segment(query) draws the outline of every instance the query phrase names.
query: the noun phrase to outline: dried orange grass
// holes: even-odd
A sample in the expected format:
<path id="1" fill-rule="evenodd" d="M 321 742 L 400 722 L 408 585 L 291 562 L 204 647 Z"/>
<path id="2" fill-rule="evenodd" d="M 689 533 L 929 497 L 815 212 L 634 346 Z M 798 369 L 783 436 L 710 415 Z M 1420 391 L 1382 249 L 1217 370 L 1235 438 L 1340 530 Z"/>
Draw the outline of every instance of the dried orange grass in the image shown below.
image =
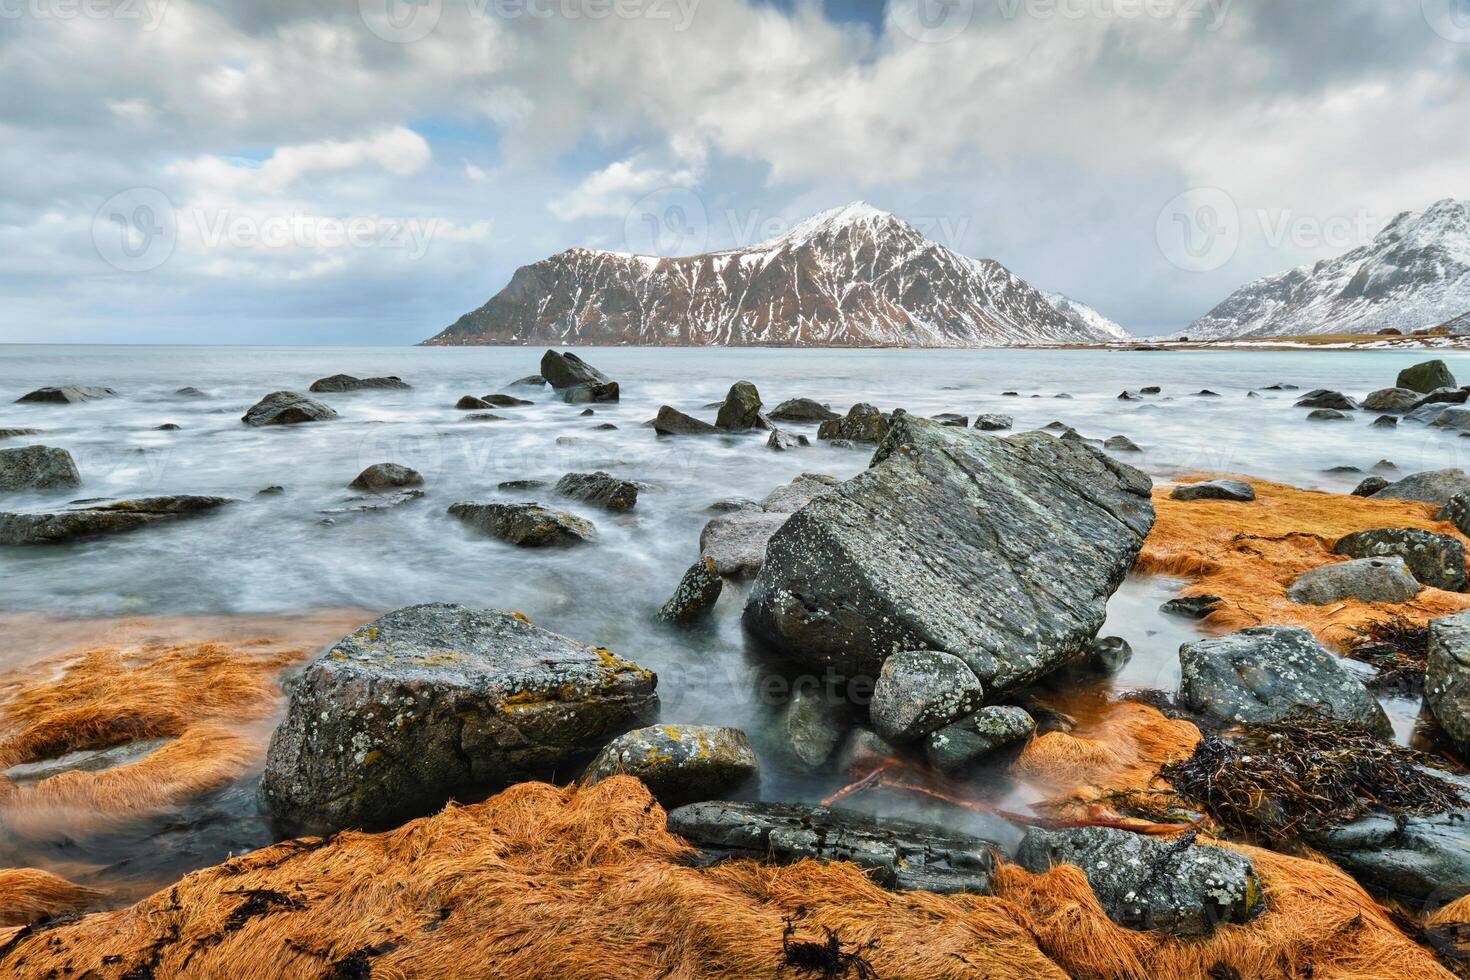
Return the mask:
<path id="1" fill-rule="evenodd" d="M 784 919 L 796 920 L 796 939 L 822 940 L 828 927 L 849 945 L 878 941 L 864 955 L 883 978 L 1204 978 L 1215 965 L 1251 977 L 1301 977 L 1371 980 L 1446 976 L 1426 953 L 1397 931 L 1355 883 L 1334 868 L 1252 849 L 1270 909 L 1250 925 L 1221 927 L 1211 938 L 1190 941 L 1121 929 L 1105 917 L 1077 868 L 1061 867 L 1039 876 L 1002 866 L 993 897 L 884 892 L 852 864 L 805 862 L 779 867 L 742 860 L 707 869 L 685 866 L 686 844 L 665 830 L 665 815 L 639 781 L 617 776 L 587 789 L 524 783 L 474 806 L 454 807 L 383 834 L 344 833 L 318 846 L 286 842 L 193 874 L 127 910 L 99 913 L 57 928 L 0 939 L 0 972 L 21 977 L 73 974 L 116 979 L 131 970 L 159 977 L 322 977 L 354 952 L 371 963 L 372 977 L 690 978 L 714 975 L 768 980 L 781 972 Z"/>
<path id="2" fill-rule="evenodd" d="M 1297 605 L 1286 598 L 1286 588 L 1299 574 L 1315 567 L 1344 559 L 1331 553 L 1335 543 L 1349 533 L 1380 527 L 1415 527 L 1464 539 L 1451 523 L 1435 521 L 1437 506 L 1407 501 L 1378 500 L 1307 490 L 1260 480 L 1249 480 L 1259 499 L 1248 503 L 1228 501 L 1175 501 L 1168 497 L 1173 487 L 1157 487 L 1153 494 L 1157 520 L 1134 567 L 1137 571 L 1192 579 L 1185 595 L 1218 594 L 1226 601 L 1202 623 L 1218 632 L 1271 623 L 1299 625 L 1310 629 L 1323 641 L 1337 646 L 1354 635 L 1354 628 L 1398 614 L 1419 622 L 1470 608 L 1470 596 L 1427 588 L 1413 601 L 1402 604 L 1377 604 L 1351 600 L 1328 606 Z"/>
<path id="3" fill-rule="evenodd" d="M 1118 792 L 1147 788 L 1156 783 L 1158 771 L 1165 763 L 1190 756 L 1202 735 L 1190 722 L 1169 719 L 1153 707 L 1132 701 L 1111 702 L 1099 717 L 1084 723 L 1072 732 L 1049 732 L 1030 739 L 1012 766 L 1012 772 L 1054 793 L 1083 800 L 1090 800 Z"/>
<path id="4" fill-rule="evenodd" d="M 83 911 L 100 905 L 105 897 L 104 892 L 74 883 L 46 871 L 34 869 L 0 869 L 0 926 L 23 925 L 42 917 Z"/>

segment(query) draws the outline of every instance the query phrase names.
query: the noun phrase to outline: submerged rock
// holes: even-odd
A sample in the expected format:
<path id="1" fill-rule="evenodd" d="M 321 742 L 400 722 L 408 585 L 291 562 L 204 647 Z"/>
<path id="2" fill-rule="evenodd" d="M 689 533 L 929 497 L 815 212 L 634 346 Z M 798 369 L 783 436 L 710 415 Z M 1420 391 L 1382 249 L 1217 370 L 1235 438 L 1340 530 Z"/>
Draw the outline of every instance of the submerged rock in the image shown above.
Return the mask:
<path id="1" fill-rule="evenodd" d="M 707 435 L 718 434 L 722 431 L 715 426 L 681 412 L 665 404 L 659 410 L 651 425 L 659 436 L 686 435 Z"/>
<path id="2" fill-rule="evenodd" d="M 1439 358 L 1417 364 L 1400 372 L 1397 378 L 1396 387 L 1424 393 L 1428 393 L 1440 388 L 1452 388 L 1456 386 L 1456 381 L 1445 362 Z"/>
<path id="3" fill-rule="evenodd" d="M 296 392 L 278 391 L 266 396 L 248 410 L 241 420 L 246 424 L 254 426 L 297 424 L 338 419 L 337 413 L 328 406 Z"/>
<path id="4" fill-rule="evenodd" d="M 68 385 L 67 386 L 45 387 L 27 393 L 16 399 L 17 403 L 36 403 L 65 404 L 82 402 L 117 396 L 117 392 L 110 387 Z"/>
<path id="5" fill-rule="evenodd" d="M 915 741 L 977 710 L 983 705 L 984 691 L 982 685 L 965 661 L 945 653 L 924 650 L 894 653 L 885 660 L 875 684 L 869 710 L 874 729 L 887 741 L 900 744 Z"/>
<path id="6" fill-rule="evenodd" d="M 465 395 L 458 400 L 455 406 L 456 409 L 463 411 L 485 410 L 491 407 L 489 403 L 478 397 L 470 395 Z"/>
<path id="7" fill-rule="evenodd" d="M 1315 605 L 1325 605 L 1352 598 L 1368 602 L 1406 602 L 1414 598 L 1422 588 L 1401 557 L 1384 557 L 1360 559 L 1320 566 L 1303 573 L 1294 580 L 1287 589 L 1287 597 L 1293 602 Z"/>
<path id="8" fill-rule="evenodd" d="M 732 386 L 718 412 L 716 422 L 717 427 L 728 431 L 741 432 L 765 426 L 761 413 L 762 402 L 755 385 L 747 381 L 739 381 Z"/>
<path id="9" fill-rule="evenodd" d="M 1165 614 L 1198 621 L 1208 616 L 1218 609 L 1225 601 L 1221 596 L 1210 594 L 1179 597 L 1165 602 L 1159 608 Z"/>
<path id="10" fill-rule="evenodd" d="M 1371 423 L 1371 427 L 1382 428 L 1397 428 L 1398 424 L 1398 419 L 1392 416 L 1385 415 L 1377 418 Z"/>
<path id="11" fill-rule="evenodd" d="M 1082 666 L 1093 673 L 1109 676 L 1116 675 L 1132 660 L 1133 652 L 1131 645 L 1122 636 L 1097 637 L 1087 645 Z"/>
<path id="12" fill-rule="evenodd" d="M 852 406 L 843 418 L 825 421 L 819 426 L 818 438 L 824 440 L 833 440 L 840 439 L 855 442 L 878 443 L 888 431 L 890 419 L 869 403 L 859 403 Z"/>
<path id="13" fill-rule="evenodd" d="M 565 547 L 583 543 L 595 537 L 595 527 L 591 522 L 567 513 L 551 510 L 535 503 L 481 503 L 460 502 L 447 509 L 450 515 L 485 533 L 519 547 Z"/>
<path id="14" fill-rule="evenodd" d="M 345 392 L 364 390 L 406 390 L 412 387 L 397 376 L 358 378 L 344 373 L 317 380 L 310 386 L 309 391 L 318 393 Z"/>
<path id="15" fill-rule="evenodd" d="M 1470 477 L 1460 468 L 1448 468 L 1439 470 L 1418 472 L 1390 484 L 1373 495 L 1373 499 L 1395 499 L 1417 501 L 1444 505 L 1457 493 L 1470 491 Z"/>
<path id="16" fill-rule="evenodd" d="M 759 779 L 758 760 L 745 733 L 736 728 L 680 725 L 659 725 L 627 732 L 606 745 L 584 772 L 582 782 L 589 786 L 615 775 L 631 775 L 641 780 L 663 807 L 669 808 L 735 794 Z"/>
<path id="17" fill-rule="evenodd" d="M 842 417 L 828 406 L 808 398 L 793 398 L 780 403 L 768 416 L 771 420 L 794 422 L 823 422 L 837 419 Z"/>
<path id="18" fill-rule="evenodd" d="M 1307 419 L 1311 421 L 1337 421 L 1346 420 L 1350 417 L 1340 411 L 1333 409 L 1317 409 L 1312 411 L 1307 415 Z"/>
<path id="19" fill-rule="evenodd" d="M 1432 620 L 1429 625 L 1428 653 L 1424 689 L 1424 702 L 1439 723 L 1441 728 L 1461 752 L 1470 751 L 1470 613 L 1461 613 Z"/>
<path id="20" fill-rule="evenodd" d="M 1402 558 L 1416 579 L 1427 586 L 1453 591 L 1463 591 L 1465 584 L 1465 553 L 1463 544 L 1456 538 L 1416 528 L 1376 528 L 1347 535 L 1338 541 L 1333 553 L 1354 558 L 1395 557 Z"/>
<path id="21" fill-rule="evenodd" d="M 41 434 L 42 430 L 31 428 L 0 428 L 0 439 L 20 438 L 33 436 Z"/>
<path id="22" fill-rule="evenodd" d="M 491 407 L 520 407 L 534 405 L 533 401 L 517 398 L 507 394 L 494 393 L 481 396 L 481 400 Z"/>
<path id="23" fill-rule="evenodd" d="M 1180 485 L 1171 492 L 1171 499 L 1182 501 L 1203 500 L 1222 500 L 1244 502 L 1254 501 L 1256 497 L 1255 491 L 1249 483 L 1240 480 L 1218 479 Z"/>
<path id="24" fill-rule="evenodd" d="M 925 754 L 931 767 L 945 773 L 960 772 L 996 750 L 1025 741 L 1035 731 L 1036 723 L 1029 713 L 1020 707 L 1009 705 L 992 705 L 981 709 L 928 735 L 925 741 Z"/>
<path id="25" fill-rule="evenodd" d="M 798 683 L 782 713 L 778 725 L 778 732 L 782 737 L 786 755 L 802 769 L 813 771 L 823 768 L 833 755 L 851 725 L 849 714 L 842 705 L 834 703 L 820 693 Z"/>
<path id="26" fill-rule="evenodd" d="M 69 452 L 65 449 L 36 445 L 28 447 L 0 450 L 0 491 L 71 489 L 81 486 L 80 475 Z"/>
<path id="27" fill-rule="evenodd" d="M 1179 691 L 1181 703 L 1190 710 L 1229 722 L 1276 722 L 1300 710 L 1314 711 L 1334 720 L 1357 723 L 1384 737 L 1393 733 L 1384 710 L 1362 682 L 1344 667 L 1340 657 L 1325 650 L 1308 630 L 1299 627 L 1260 626 L 1186 644 L 1180 647 L 1181 682 Z"/>
<path id="28" fill-rule="evenodd" d="M 1125 928 L 1162 931 L 1187 938 L 1209 935 L 1221 924 L 1247 922 L 1266 911 L 1261 883 L 1248 856 L 1222 847 L 1193 843 L 1191 838 L 1162 839 L 1105 827 L 1086 827 L 1061 830 L 1031 829 L 1023 840 L 1014 860 L 1026 870 L 1040 874 L 1061 863 L 1079 866 L 1109 918 Z"/>
<path id="29" fill-rule="evenodd" d="M 963 658 L 991 694 L 1013 689 L 1062 665 L 1078 653 L 1103 624 L 1106 602 L 1130 569 L 1153 520 L 1149 477 L 1087 446 L 1032 432 L 1002 439 L 900 415 L 867 471 L 827 491 L 789 519 L 772 537 L 744 613 L 748 629 L 794 659 L 850 675 L 876 675 L 889 655 L 899 650 L 937 649 Z"/>
<path id="30" fill-rule="evenodd" d="M 599 471 L 592 473 L 568 473 L 559 480 L 555 486 L 556 492 L 564 496 L 602 507 L 611 511 L 622 512 L 631 510 L 636 506 L 639 490 L 637 483 L 616 478 L 605 472 Z"/>
<path id="31" fill-rule="evenodd" d="M 222 497 L 175 495 L 85 505 L 61 511 L 45 513 L 0 513 L 0 545 L 20 545 L 61 543 L 89 536 L 125 532 L 146 526 L 204 514 L 236 501 Z"/>
<path id="32" fill-rule="evenodd" d="M 713 559 L 704 556 L 686 571 L 673 595 L 660 609 L 658 617 L 661 621 L 673 624 L 684 624 L 694 622 L 707 616 L 713 609 L 723 590 L 723 579 L 717 571 Z"/>
<path id="33" fill-rule="evenodd" d="M 326 833 L 351 826 L 377 827 L 435 811 L 456 792 L 550 777 L 584 761 L 612 737 L 648 720 L 657 709 L 655 675 L 602 649 L 589 647 L 537 627 L 518 614 L 432 603 L 400 609 L 354 632 L 313 661 L 290 683 L 288 714 L 271 739 L 261 784 L 262 797 L 280 825 L 291 833 Z"/>
<path id="34" fill-rule="evenodd" d="M 188 398 L 206 398 L 210 397 L 207 393 L 193 386 L 187 386 L 177 389 L 174 393 L 175 395 Z"/>
<path id="35" fill-rule="evenodd" d="M 787 863 L 806 859 L 851 861 L 865 870 L 876 884 L 889 889 L 918 890 L 939 893 L 988 893 L 995 868 L 996 844 L 985 839 L 957 834 L 938 826 L 885 817 L 870 817 L 817 806 L 763 802 L 702 802 L 678 808 L 668 814 L 668 829 L 694 843 L 708 863 L 730 858 L 765 860 Z"/>
<path id="36" fill-rule="evenodd" d="M 349 489 L 376 493 L 410 487 L 422 486 L 424 482 L 422 475 L 411 468 L 390 462 L 386 462 L 373 465 L 365 469 L 348 485 Z"/>

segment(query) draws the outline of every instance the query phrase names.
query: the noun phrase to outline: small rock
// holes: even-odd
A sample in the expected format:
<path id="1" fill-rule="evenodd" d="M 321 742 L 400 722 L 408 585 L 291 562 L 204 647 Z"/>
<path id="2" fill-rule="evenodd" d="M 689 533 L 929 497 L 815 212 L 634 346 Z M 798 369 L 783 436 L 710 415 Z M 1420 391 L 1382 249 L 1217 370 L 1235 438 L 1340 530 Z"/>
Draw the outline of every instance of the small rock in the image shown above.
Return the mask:
<path id="1" fill-rule="evenodd" d="M 258 427 L 276 425 L 297 424 L 338 419 L 338 414 L 328 406 L 298 393 L 289 391 L 277 391 L 266 396 L 248 410 L 242 419 L 245 424 Z"/>
<path id="2" fill-rule="evenodd" d="M 1456 386 L 1456 380 L 1443 360 L 1435 359 L 1417 364 L 1400 372 L 1397 378 L 1396 387 L 1427 393 L 1439 388 L 1452 388 Z"/>
<path id="3" fill-rule="evenodd" d="M 770 539 L 789 517 L 787 513 L 769 513 L 763 510 L 737 510 L 716 517 L 706 524 L 700 535 L 701 555 L 711 559 L 720 575 L 735 578 L 748 578 L 757 574 L 765 559 L 766 546 Z"/>
<path id="4" fill-rule="evenodd" d="M 1090 642 L 1085 650 L 1082 665 L 1091 672 L 1107 676 L 1113 676 L 1119 673 L 1131 660 L 1133 653 L 1131 645 L 1122 637 L 1099 637 Z"/>
<path id="5" fill-rule="evenodd" d="M 263 488 L 257 492 L 256 496 L 275 496 L 284 495 L 285 491 L 284 487 L 277 485 L 274 485 Z"/>
<path id="6" fill-rule="evenodd" d="M 1142 452 L 1141 448 L 1136 445 L 1132 440 L 1125 436 L 1121 435 L 1116 435 L 1107 439 L 1104 443 L 1104 449 L 1111 452 L 1121 452 L 1138 453 Z"/>
<path id="7" fill-rule="evenodd" d="M 1433 406 L 1463 405 L 1470 397 L 1470 390 L 1452 387 L 1445 387 L 1436 389 L 1418 398 L 1410 410 L 1411 412 L 1418 409 Z"/>
<path id="8" fill-rule="evenodd" d="M 487 409 L 491 407 L 489 403 L 475 396 L 467 395 L 459 399 L 455 406 L 457 409 L 466 411 Z"/>
<path id="9" fill-rule="evenodd" d="M 841 417 L 828 406 L 807 398 L 793 398 L 779 404 L 768 416 L 771 420 L 793 422 L 821 422 L 835 420 Z"/>
<path id="10" fill-rule="evenodd" d="M 1139 388 L 1140 393 L 1146 395 L 1155 395 L 1160 394 L 1162 390 L 1160 386 L 1154 385 Z"/>
<path id="11" fill-rule="evenodd" d="M 705 726 L 660 725 L 631 731 L 612 740 L 588 766 L 582 777 L 583 785 L 592 785 L 614 775 L 631 775 L 641 780 L 660 803 L 667 808 L 728 796 L 755 782 L 759 775 L 758 761 L 745 733 L 735 728 Z"/>
<path id="12" fill-rule="evenodd" d="M 1143 399 L 1141 395 L 1127 390 L 1123 390 L 1117 398 L 1117 400 L 1124 401 L 1139 401 Z"/>
<path id="13" fill-rule="evenodd" d="M 776 451 L 789 451 L 811 445 L 805 435 L 788 433 L 778 429 L 773 429 L 766 443 L 767 447 Z"/>
<path id="14" fill-rule="evenodd" d="M 1470 408 L 1456 407 L 1442 409 L 1428 424 L 1432 427 L 1456 430 L 1463 432 L 1470 429 Z"/>
<path id="15" fill-rule="evenodd" d="M 1338 541 L 1334 548 L 1334 554 L 1360 559 L 1396 556 L 1404 561 L 1415 578 L 1424 585 L 1451 591 L 1463 591 L 1465 584 L 1465 552 L 1463 544 L 1454 537 L 1414 528 L 1376 528 L 1347 535 Z"/>
<path id="16" fill-rule="evenodd" d="M 1372 496 L 1389 485 L 1389 481 L 1380 476 L 1370 476 L 1363 479 L 1350 494 L 1360 497 L 1368 497 Z"/>
<path id="17" fill-rule="evenodd" d="M 497 489 L 504 491 L 527 491 L 542 488 L 548 486 L 547 481 L 532 479 L 516 479 L 498 483 Z"/>
<path id="18" fill-rule="evenodd" d="M 1398 419 L 1391 416 L 1384 415 L 1377 418 L 1371 423 L 1371 427 L 1384 428 L 1397 428 L 1398 424 Z"/>
<path id="19" fill-rule="evenodd" d="M 942 425 L 963 428 L 968 427 L 969 423 L 968 417 L 963 415 L 952 413 L 942 413 L 932 417 L 934 421 L 939 421 Z"/>
<path id="20" fill-rule="evenodd" d="M 367 378 L 363 379 L 344 374 L 339 374 L 318 380 L 311 385 L 309 390 L 316 393 L 345 392 L 364 390 L 410 390 L 411 386 L 395 376 Z"/>
<path id="21" fill-rule="evenodd" d="M 595 410 L 591 408 L 587 408 L 579 413 L 579 416 L 584 417 L 588 417 L 595 416 Z"/>
<path id="22" fill-rule="evenodd" d="M 546 378 L 539 374 L 534 374 L 516 380 L 511 382 L 510 386 L 515 387 L 545 387 L 548 383 Z"/>
<path id="23" fill-rule="evenodd" d="M 210 395 L 194 386 L 187 386 L 178 389 L 173 393 L 177 396 L 191 398 L 208 398 Z"/>
<path id="24" fill-rule="evenodd" d="M 764 426 L 760 411 L 762 403 L 755 385 L 747 381 L 739 381 L 734 384 L 729 391 L 717 414 L 716 426 L 727 431 L 742 432 Z"/>
<path id="25" fill-rule="evenodd" d="M 983 689 L 981 683 L 967 664 L 958 657 L 935 651 L 908 651 L 894 654 L 885 661 L 875 684 L 869 710 L 874 727 L 881 737 L 895 743 L 913 742 L 977 710 L 983 704 Z"/>
<path id="26" fill-rule="evenodd" d="M 517 407 L 533 405 L 534 402 L 505 394 L 494 393 L 481 396 L 480 400 L 488 407 Z"/>
<path id="27" fill-rule="evenodd" d="M 377 493 L 409 487 L 423 486 L 423 477 L 416 471 L 408 467 L 393 463 L 379 463 L 365 469 L 348 485 L 348 489 Z"/>
<path id="28" fill-rule="evenodd" d="M 520 547 L 565 547 L 589 541 L 595 536 L 595 528 L 591 522 L 567 513 L 551 510 L 534 503 L 520 504 L 489 503 L 485 504 L 463 502 L 452 505 L 447 511 L 450 515 L 494 537 Z"/>
<path id="29" fill-rule="evenodd" d="M 67 386 L 45 387 L 30 392 L 17 399 L 17 403 L 38 403 L 61 404 L 76 403 L 117 396 L 117 392 L 110 387 L 68 385 Z"/>
<path id="30" fill-rule="evenodd" d="M 1311 421 L 1337 421 L 1346 420 L 1350 417 L 1340 411 L 1333 409 L 1317 409 L 1312 411 L 1307 415 L 1307 419 Z"/>
<path id="31" fill-rule="evenodd" d="M 1220 397 L 1219 393 L 1208 389 L 1203 389 L 1195 394 L 1198 397 Z"/>
<path id="32" fill-rule="evenodd" d="M 477 412 L 462 417 L 461 421 L 466 422 L 481 422 L 504 421 L 504 417 L 492 413 L 484 412 Z"/>
<path id="33" fill-rule="evenodd" d="M 1372 467 L 1372 471 L 1376 473 L 1397 472 L 1399 468 L 1391 460 L 1385 459 L 1381 459 Z"/>
<path id="34" fill-rule="evenodd" d="M 1327 605 L 1351 598 L 1369 602 L 1401 603 L 1413 599 L 1422 589 L 1401 557 L 1360 559 L 1320 566 L 1304 573 L 1292 582 L 1287 591 L 1288 598 L 1300 604 Z"/>
<path id="35" fill-rule="evenodd" d="M 720 597 L 723 587 L 723 578 L 719 575 L 711 558 L 703 557 L 686 571 L 673 595 L 659 611 L 658 618 L 664 622 L 674 624 L 686 624 L 702 619 L 711 612 Z"/>
<path id="36" fill-rule="evenodd" d="M 684 435 L 699 435 L 718 434 L 721 430 L 715 426 L 678 411 L 664 404 L 659 410 L 652 426 L 659 436 Z"/>
<path id="37" fill-rule="evenodd" d="M 824 440 L 844 439 L 855 442 L 877 443 L 886 435 L 891 420 L 869 403 L 859 403 L 852 406 L 846 416 L 840 419 L 825 421 L 819 426 L 818 438 Z"/>
<path id="38" fill-rule="evenodd" d="M 1003 431 L 1011 429 L 1015 423 L 1011 416 L 995 414 L 983 414 L 976 419 L 975 428 L 984 431 Z"/>
<path id="39" fill-rule="evenodd" d="M 1385 713 L 1366 686 L 1343 665 L 1342 658 L 1323 649 L 1307 629 L 1274 625 L 1255 627 L 1182 645 L 1179 652 L 1181 668 L 1180 700 L 1188 709 L 1232 723 L 1278 721 L 1301 709 L 1313 710 L 1335 720 L 1360 724 L 1383 737 L 1391 736 L 1393 730 Z"/>
<path id="40" fill-rule="evenodd" d="M 1309 393 L 1296 402 L 1297 407 L 1346 411 L 1358 410 L 1359 406 L 1356 401 L 1340 392 L 1321 389 Z"/>
<path id="41" fill-rule="evenodd" d="M 619 429 L 616 425 L 609 423 L 603 423 L 593 427 L 593 431 L 616 431 Z"/>
<path id="42" fill-rule="evenodd" d="M 73 489 L 81 485 L 81 477 L 69 452 L 65 449 L 36 445 L 26 447 L 0 450 L 0 491 Z"/>
<path id="43" fill-rule="evenodd" d="M 842 482 L 826 474 L 810 473 L 803 473 L 790 482 L 775 489 L 760 502 L 759 506 L 766 512 L 792 514 L 805 507 L 811 500 L 828 493 Z"/>
<path id="44" fill-rule="evenodd" d="M 1181 597 L 1167 601 L 1159 607 L 1163 614 L 1194 620 L 1204 619 L 1218 609 L 1225 601 L 1221 596 L 1208 594 Z"/>
<path id="45" fill-rule="evenodd" d="M 955 773 L 964 770 L 995 750 L 1024 741 L 1035 731 L 1036 723 L 1023 708 L 1007 705 L 994 705 L 983 708 L 956 722 L 930 733 L 925 740 L 926 757 L 931 767 L 946 773 Z"/>
<path id="46" fill-rule="evenodd" d="M 605 472 L 600 471 L 592 473 L 568 473 L 557 482 L 554 490 L 561 495 L 619 512 L 632 510 L 637 504 L 639 488 L 636 483 L 616 478 Z"/>
<path id="47" fill-rule="evenodd" d="M 1244 481 L 1225 479 L 1219 479 L 1180 485 L 1171 492 L 1171 499 L 1182 501 L 1205 500 L 1222 500 L 1242 502 L 1254 501 L 1256 497 L 1253 487 Z"/>
<path id="48" fill-rule="evenodd" d="M 30 428 L 0 428 L 0 439 L 18 438 L 34 436 L 41 434 L 41 430 Z"/>

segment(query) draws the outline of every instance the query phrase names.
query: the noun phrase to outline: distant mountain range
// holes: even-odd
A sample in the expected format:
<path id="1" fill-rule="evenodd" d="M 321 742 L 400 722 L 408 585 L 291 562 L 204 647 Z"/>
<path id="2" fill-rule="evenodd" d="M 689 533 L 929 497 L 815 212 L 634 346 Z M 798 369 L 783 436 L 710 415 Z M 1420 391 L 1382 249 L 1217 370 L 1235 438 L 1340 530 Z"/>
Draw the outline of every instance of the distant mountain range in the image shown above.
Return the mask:
<path id="1" fill-rule="evenodd" d="M 1448 323 L 1470 324 L 1470 201 L 1442 200 L 1422 213 L 1400 213 L 1368 244 L 1335 258 L 1248 283 L 1185 330 L 1190 339 L 1281 336 L 1335 333 L 1370 333 L 1389 327 L 1407 332 Z"/>
<path id="2" fill-rule="evenodd" d="M 865 204 L 859 202 L 813 216 L 779 237 L 755 246 L 676 259 L 574 248 L 518 270 L 504 290 L 425 343 L 431 345 L 518 344 L 742 345 L 837 347 L 961 347 L 1104 342 L 1127 338 L 1127 331 L 1091 308 L 1060 295 L 1041 292 L 993 260 L 969 258 L 931 240 L 901 219 Z"/>

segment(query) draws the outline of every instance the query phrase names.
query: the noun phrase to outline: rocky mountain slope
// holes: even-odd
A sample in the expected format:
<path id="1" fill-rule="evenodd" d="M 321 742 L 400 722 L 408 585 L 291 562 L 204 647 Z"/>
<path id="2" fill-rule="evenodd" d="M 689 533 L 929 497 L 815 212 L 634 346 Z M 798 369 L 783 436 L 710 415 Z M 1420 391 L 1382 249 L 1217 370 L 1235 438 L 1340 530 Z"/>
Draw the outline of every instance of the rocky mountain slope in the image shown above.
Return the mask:
<path id="1" fill-rule="evenodd" d="M 964 256 L 929 239 L 893 215 L 860 203 L 817 214 L 779 237 L 752 247 L 679 258 L 664 258 L 575 248 L 517 270 L 507 288 L 426 343 L 433 345 L 555 343 L 657 345 L 886 346 L 949 347 L 1106 341 L 1118 338 L 1116 325 L 1080 304 L 1059 305 L 996 262 Z"/>
<path id="2" fill-rule="evenodd" d="M 1391 327 L 1406 331 L 1437 326 L 1470 311 L 1470 201 L 1442 200 L 1422 213 L 1401 212 L 1369 244 L 1335 258 L 1248 283 L 1184 331 L 1193 339 L 1340 333 L 1368 333 Z"/>

